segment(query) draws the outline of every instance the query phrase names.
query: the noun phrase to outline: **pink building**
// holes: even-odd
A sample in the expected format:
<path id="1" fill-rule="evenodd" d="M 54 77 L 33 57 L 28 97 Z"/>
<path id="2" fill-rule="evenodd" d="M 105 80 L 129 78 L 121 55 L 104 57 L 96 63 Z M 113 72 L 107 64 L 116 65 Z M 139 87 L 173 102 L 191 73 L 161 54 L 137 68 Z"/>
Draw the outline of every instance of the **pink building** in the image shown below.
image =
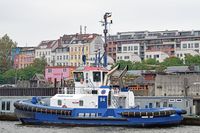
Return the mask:
<path id="1" fill-rule="evenodd" d="M 55 79 L 57 79 L 55 80 L 59 82 L 62 80 L 60 79 L 67 80 L 72 78 L 72 74 L 75 69 L 75 67 L 67 66 L 47 66 L 45 69 L 45 78 L 48 82 L 53 83 L 54 83 Z"/>

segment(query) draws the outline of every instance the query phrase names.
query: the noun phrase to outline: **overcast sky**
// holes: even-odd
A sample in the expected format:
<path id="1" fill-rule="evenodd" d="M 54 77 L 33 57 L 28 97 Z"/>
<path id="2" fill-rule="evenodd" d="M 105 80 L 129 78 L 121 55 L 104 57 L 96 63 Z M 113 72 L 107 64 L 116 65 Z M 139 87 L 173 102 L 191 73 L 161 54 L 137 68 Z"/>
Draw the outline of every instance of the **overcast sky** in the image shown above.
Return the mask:
<path id="1" fill-rule="evenodd" d="M 116 34 L 116 32 L 129 31 L 139 31 L 148 30 L 152 31 L 163 30 L 200 30 L 200 0 L 0 0 L 0 37 L 7 33 L 12 39 L 18 43 L 18 46 L 37 46 L 42 40 L 46 40 L 57 39 L 64 34 L 72 34 L 80 32 L 80 25 L 87 26 L 87 33 L 97 33 L 102 34 L 103 28 L 99 22 L 102 18 L 105 12 L 112 12 L 113 23 L 110 27 L 110 34 Z"/>

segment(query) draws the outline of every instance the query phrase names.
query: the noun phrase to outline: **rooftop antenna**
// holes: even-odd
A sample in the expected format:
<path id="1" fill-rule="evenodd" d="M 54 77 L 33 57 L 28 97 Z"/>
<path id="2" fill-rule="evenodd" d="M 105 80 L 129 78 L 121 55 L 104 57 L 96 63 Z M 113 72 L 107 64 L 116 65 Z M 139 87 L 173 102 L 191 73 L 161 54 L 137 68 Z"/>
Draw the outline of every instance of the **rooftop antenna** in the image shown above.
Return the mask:
<path id="1" fill-rule="evenodd" d="M 84 34 L 86 34 L 86 32 L 87 26 L 84 26 Z"/>
<path id="2" fill-rule="evenodd" d="M 80 34 L 82 34 L 82 25 L 80 25 Z"/>

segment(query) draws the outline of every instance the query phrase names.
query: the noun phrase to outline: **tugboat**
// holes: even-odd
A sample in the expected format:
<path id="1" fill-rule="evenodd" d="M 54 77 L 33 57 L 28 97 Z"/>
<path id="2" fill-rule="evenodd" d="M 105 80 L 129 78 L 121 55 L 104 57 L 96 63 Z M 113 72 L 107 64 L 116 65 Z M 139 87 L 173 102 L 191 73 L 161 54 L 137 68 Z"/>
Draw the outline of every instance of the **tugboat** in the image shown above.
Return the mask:
<path id="1" fill-rule="evenodd" d="M 48 100 L 44 98 L 34 97 L 30 100 L 18 101 L 14 103 L 15 109 L 15 113 L 19 120 L 24 124 L 42 124 L 49 125 L 84 126 L 131 126 L 135 127 L 160 126 L 178 125 L 183 119 L 182 113 L 183 115 L 187 111 L 175 108 L 153 108 L 141 109 L 135 105 L 133 92 L 122 86 L 122 81 L 121 77 L 125 74 L 128 68 L 126 66 L 122 72 L 121 72 L 119 80 L 120 84 L 119 87 L 114 87 L 110 85 L 110 78 L 113 73 L 120 67 L 118 65 L 111 70 L 106 69 L 107 63 L 106 43 L 107 35 L 107 17 L 111 16 L 110 12 L 104 15 L 104 23 L 105 27 L 104 32 L 105 40 L 104 51 L 104 67 L 97 65 L 97 66 L 83 66 L 76 69 L 73 74 L 74 78 L 75 88 L 72 93 L 68 94 L 69 90 L 65 89 L 64 94 L 57 94 Z M 83 62 L 85 62 L 85 58 L 83 58 Z M 98 64 L 101 62 L 98 59 Z"/>
<path id="2" fill-rule="evenodd" d="M 30 100 L 18 101 L 14 103 L 15 108 L 15 112 L 20 121 L 24 124 L 47 124 L 60 125 L 83 126 L 140 126 L 144 127 L 149 126 L 166 126 L 170 125 L 179 124 L 183 118 L 182 115 L 186 113 L 186 111 L 180 109 L 172 108 L 154 108 L 140 109 L 135 105 L 134 100 L 134 93 L 126 88 L 114 88 L 109 85 L 109 79 L 110 75 L 118 69 L 118 65 L 110 71 L 102 67 L 93 67 L 85 66 L 77 69 L 74 73 L 75 90 L 75 94 L 57 94 L 51 98 L 49 103 L 46 99 L 39 99 L 38 97 L 34 97 Z M 124 69 L 122 73 L 127 70 Z"/>

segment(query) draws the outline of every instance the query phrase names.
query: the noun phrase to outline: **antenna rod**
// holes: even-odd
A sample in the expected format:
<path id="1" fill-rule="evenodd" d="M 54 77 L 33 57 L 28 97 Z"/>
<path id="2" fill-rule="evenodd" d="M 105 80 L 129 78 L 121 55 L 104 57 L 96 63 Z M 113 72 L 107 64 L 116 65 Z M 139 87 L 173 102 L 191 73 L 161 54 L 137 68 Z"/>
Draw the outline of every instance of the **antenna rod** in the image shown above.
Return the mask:
<path id="1" fill-rule="evenodd" d="M 106 67 L 107 67 L 107 35 L 108 31 L 107 27 L 108 21 L 107 23 L 107 18 L 111 17 L 111 13 L 108 13 L 108 12 L 104 14 L 104 31 L 103 31 L 104 33 L 104 37 L 105 41 L 104 46 L 104 62 L 103 66 Z"/>

